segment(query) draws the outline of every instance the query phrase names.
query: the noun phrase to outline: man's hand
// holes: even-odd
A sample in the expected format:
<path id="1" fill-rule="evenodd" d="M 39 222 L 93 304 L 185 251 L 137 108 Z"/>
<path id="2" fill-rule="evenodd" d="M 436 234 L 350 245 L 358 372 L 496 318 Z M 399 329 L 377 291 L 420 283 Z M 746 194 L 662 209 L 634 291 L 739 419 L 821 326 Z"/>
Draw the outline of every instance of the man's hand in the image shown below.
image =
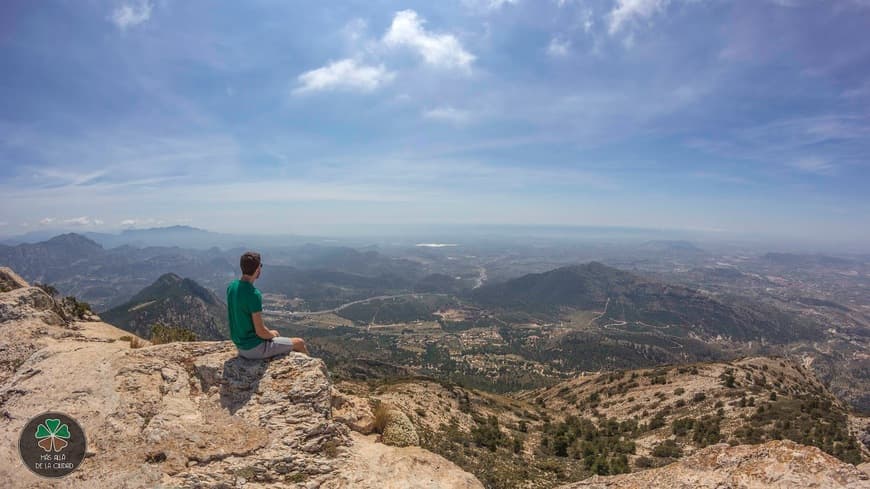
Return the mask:
<path id="1" fill-rule="evenodd" d="M 256 335 L 261 338 L 265 340 L 270 340 L 280 335 L 277 331 L 266 328 L 263 322 L 262 315 L 259 311 L 255 313 L 252 313 L 252 320 L 254 324 L 255 330 Z"/>

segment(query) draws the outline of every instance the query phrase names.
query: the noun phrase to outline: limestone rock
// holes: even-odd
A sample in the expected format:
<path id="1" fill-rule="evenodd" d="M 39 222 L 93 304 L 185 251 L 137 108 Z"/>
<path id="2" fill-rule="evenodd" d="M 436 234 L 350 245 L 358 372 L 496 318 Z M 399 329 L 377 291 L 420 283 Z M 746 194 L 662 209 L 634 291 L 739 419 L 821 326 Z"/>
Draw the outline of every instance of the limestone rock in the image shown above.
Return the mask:
<path id="1" fill-rule="evenodd" d="M 333 389 L 333 415 L 336 420 L 346 425 L 352 430 L 365 435 L 373 433 L 375 428 L 375 419 L 371 407 L 368 402 L 356 396 L 352 396 L 343 394 L 336 389 Z"/>
<path id="2" fill-rule="evenodd" d="M 412 447 L 398 448 L 375 442 L 375 435 L 365 436 L 353 432 L 354 443 L 350 450 L 354 454 L 349 465 L 342 473 L 336 485 L 324 484 L 324 489 L 336 487 L 394 489 L 482 489 L 483 485 L 471 474 L 461 471 L 451 462 L 420 447 Z"/>
<path id="3" fill-rule="evenodd" d="M 9 292 L 9 291 L 29 286 L 29 284 L 21 277 L 11 269 L 7 267 L 0 267 L 0 292 Z"/>
<path id="4" fill-rule="evenodd" d="M 581 482 L 560 486 L 560 489 L 625 489 L 656 488 L 679 489 L 711 489 L 734 488 L 746 489 L 779 488 L 783 489 L 806 488 L 870 488 L 870 477 L 853 466 L 842 462 L 814 447 L 803 446 L 790 441 L 773 441 L 760 445 L 742 445 L 732 447 L 726 444 L 720 444 L 709 447 L 675 463 L 659 468 L 631 474 L 604 477 L 596 476 Z"/>
<path id="5" fill-rule="evenodd" d="M 0 323 L 31 318 L 37 319 L 49 324 L 58 325 L 65 323 L 54 310 L 54 300 L 40 288 L 24 286 L 3 294 L 0 298 Z"/>

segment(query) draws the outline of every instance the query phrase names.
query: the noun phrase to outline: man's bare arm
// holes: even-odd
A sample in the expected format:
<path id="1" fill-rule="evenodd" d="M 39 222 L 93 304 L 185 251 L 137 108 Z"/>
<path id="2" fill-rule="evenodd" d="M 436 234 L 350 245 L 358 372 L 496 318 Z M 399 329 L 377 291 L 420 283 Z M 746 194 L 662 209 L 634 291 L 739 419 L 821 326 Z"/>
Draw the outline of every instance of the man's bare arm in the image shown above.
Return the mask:
<path id="1" fill-rule="evenodd" d="M 264 324 L 261 312 L 257 312 L 252 314 L 252 320 L 255 328 L 255 332 L 259 338 L 269 340 L 280 335 L 277 331 L 267 329 Z"/>

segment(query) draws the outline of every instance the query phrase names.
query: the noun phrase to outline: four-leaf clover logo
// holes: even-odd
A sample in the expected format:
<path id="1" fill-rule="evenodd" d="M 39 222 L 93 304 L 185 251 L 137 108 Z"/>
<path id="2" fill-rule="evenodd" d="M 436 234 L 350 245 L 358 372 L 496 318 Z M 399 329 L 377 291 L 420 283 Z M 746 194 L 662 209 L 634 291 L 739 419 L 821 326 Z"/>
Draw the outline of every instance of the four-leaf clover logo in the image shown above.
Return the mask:
<path id="1" fill-rule="evenodd" d="M 70 435 L 69 429 L 67 423 L 61 424 L 60 419 L 46 418 L 44 422 L 38 425 L 35 436 L 39 440 L 38 444 L 44 451 L 49 452 L 53 449 L 57 453 L 67 446 Z"/>

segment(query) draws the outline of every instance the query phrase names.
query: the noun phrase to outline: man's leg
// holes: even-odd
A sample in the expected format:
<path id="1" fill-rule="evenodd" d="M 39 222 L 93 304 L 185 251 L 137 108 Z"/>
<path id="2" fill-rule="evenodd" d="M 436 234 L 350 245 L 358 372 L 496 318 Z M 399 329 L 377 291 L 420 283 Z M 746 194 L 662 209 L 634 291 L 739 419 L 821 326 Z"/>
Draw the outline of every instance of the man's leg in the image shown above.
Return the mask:
<path id="1" fill-rule="evenodd" d="M 304 354 L 310 356 L 310 354 L 304 341 L 302 338 L 295 337 L 290 339 L 293 344 L 293 351 L 299 352 Z"/>
<path id="2" fill-rule="evenodd" d="M 270 348 L 269 344 L 275 344 L 271 348 L 277 348 L 281 350 L 278 354 L 293 351 L 302 353 L 311 356 L 303 339 L 295 337 L 294 338 L 282 337 L 276 337 L 271 340 L 266 342 L 267 346 L 267 353 Z"/>

